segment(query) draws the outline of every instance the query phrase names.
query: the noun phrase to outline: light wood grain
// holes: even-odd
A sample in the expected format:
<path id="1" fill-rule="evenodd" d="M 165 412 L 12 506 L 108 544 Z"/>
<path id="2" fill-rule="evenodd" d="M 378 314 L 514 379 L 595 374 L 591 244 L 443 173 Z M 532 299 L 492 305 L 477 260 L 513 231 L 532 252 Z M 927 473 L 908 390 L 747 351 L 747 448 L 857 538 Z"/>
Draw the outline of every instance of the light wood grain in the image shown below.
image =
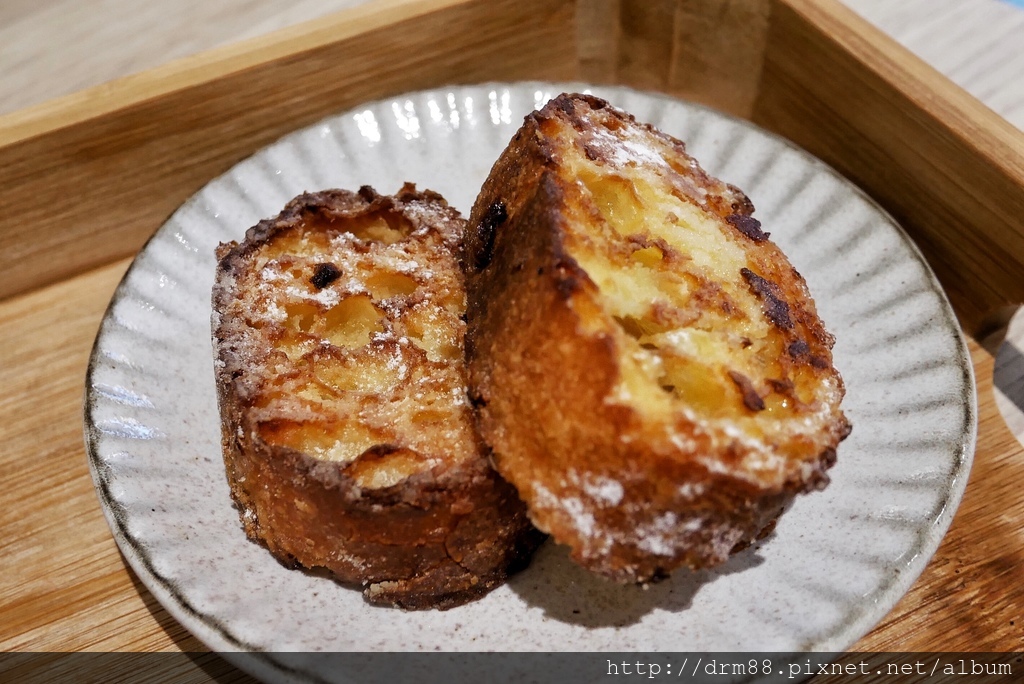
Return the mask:
<path id="1" fill-rule="evenodd" d="M 581 77 L 595 83 L 624 83 L 635 87 L 662 91 L 714 107 L 727 113 L 749 118 L 758 90 L 768 25 L 768 3 L 763 0 L 602 0 L 577 3 Z"/>
<path id="2" fill-rule="evenodd" d="M 683 97 L 712 106 L 722 111 L 749 119 L 759 87 L 768 31 L 769 5 L 765 2 L 753 2 L 749 0 L 692 0 L 677 3 L 674 24 L 672 60 L 669 64 L 668 90 Z"/>
<path id="3" fill-rule="evenodd" d="M 568 78 L 578 75 L 583 57 L 593 71 L 638 87 L 665 90 L 743 114 L 753 100 L 752 119 L 804 145 L 864 186 L 910 229 L 942 279 L 964 324 L 977 331 L 996 311 L 1024 300 L 1024 135 L 833 0 L 664 0 L 572 6 L 550 0 L 490 3 L 477 0 L 385 2 L 236 47 L 215 51 L 0 120 L 0 184 L 5 188 L 0 223 L 0 298 L 131 253 L 157 224 L 204 181 L 284 132 L 356 103 L 399 91 L 443 83 L 493 79 Z M 584 55 L 577 52 L 574 19 L 591 28 L 601 21 L 619 21 L 617 30 L 589 32 Z M 594 63 L 603 41 L 615 61 Z M 766 46 L 762 72 L 759 47 Z"/>
<path id="4" fill-rule="evenodd" d="M 200 653 L 208 650 L 161 607 L 126 565 L 103 517 L 88 469 L 81 427 L 84 380 L 91 344 L 108 301 L 130 261 L 123 260 L 50 287 L 0 303 L 0 347 L 8 355 L 0 370 L 0 384 L 6 391 L 0 399 L 0 444 L 0 477 L 5 489 L 0 514 L 0 537 L 3 541 L 2 581 L 0 587 L 0 651 L 180 651 Z M 152 682 L 246 684 L 256 681 L 213 654 L 171 658 L 74 658 L 44 657 L 2 662 L 0 680 L 38 684 L 66 682 Z"/>
<path id="5" fill-rule="evenodd" d="M 1011 0 L 938 0 L 842 0 L 849 6 L 1017 127 L 1024 130 L 1024 43 L 1024 12 L 1019 2 L 1016 7 Z"/>
<path id="6" fill-rule="evenodd" d="M 145 0 L 89 0 L 4 0 L 0 5 L 0 115 L 159 66 L 176 59 L 314 19 L 323 15 L 361 4 L 366 0 Z"/>
<path id="7" fill-rule="evenodd" d="M 622 0 L 592 0 L 588 2 L 576 2 L 576 29 L 581 80 L 591 83 L 616 83 L 620 81 L 618 73 L 618 57 L 620 53 L 621 26 L 620 17 L 623 10 Z"/>
<path id="8" fill-rule="evenodd" d="M 640 89 L 666 91 L 669 83 L 669 66 L 672 62 L 674 44 L 676 7 L 678 3 L 673 0 L 625 0 L 616 18 L 620 26 L 617 45 L 609 46 L 609 50 L 617 50 L 617 79 L 621 82 Z"/>
<path id="9" fill-rule="evenodd" d="M 1024 584 L 1020 581 L 1024 558 L 1024 488 L 1024 448 L 1008 429 L 995 405 L 992 382 L 994 357 L 972 340 L 970 345 L 979 392 L 979 436 L 975 458 L 965 495 L 948 533 L 920 579 L 879 626 L 857 644 L 854 649 L 896 651 L 978 651 L 999 652 L 1024 651 L 1024 616 L 1020 613 L 1024 600 Z"/>
<path id="10" fill-rule="evenodd" d="M 774 0 L 761 85 L 752 120 L 793 140 L 861 185 L 909 230 L 941 280 L 965 328 L 981 333 L 989 321 L 1005 322 L 1006 308 L 1024 302 L 1024 139 L 1024 134 L 842 5 L 831 0 Z"/>
<path id="11" fill-rule="evenodd" d="M 0 601 L 5 619 L 0 622 L 0 650 L 206 650 L 160 607 L 124 564 L 103 517 L 87 468 L 81 425 L 83 384 L 89 350 L 107 303 L 128 262 L 122 261 L 0 304 L 0 344 L 13 362 L 0 366 L 0 382 L 7 390 L 0 403 L 5 420 L 0 426 L 0 481 L 5 482 L 4 506 L 0 507 L 0 539 L 4 539 L 4 578 L 0 585 Z M 1018 580 L 1024 562 L 1024 448 L 1011 436 L 993 402 L 991 355 L 972 341 L 970 345 L 979 387 L 980 437 L 966 496 L 941 547 L 916 584 L 880 626 L 854 646 L 862 650 L 1024 650 L 1024 624 L 1018 609 L 1024 602 L 1024 584 Z"/>
<path id="12" fill-rule="evenodd" d="M 198 650 L 202 646 L 166 613 L 124 565 L 104 520 L 87 469 L 82 439 L 81 406 L 86 361 L 100 318 L 132 251 L 184 197 L 239 158 L 282 133 L 363 100 L 445 82 L 526 78 L 570 78 L 583 71 L 630 85 L 687 93 L 741 111 L 791 137 L 858 179 L 911 228 L 945 278 L 964 321 L 975 325 L 994 304 L 1022 299 L 1024 251 L 1024 170 L 1020 135 L 848 12 L 826 0 L 653 0 L 609 0 L 576 6 L 551 0 L 412 0 L 386 2 L 319 23 L 187 60 L 0 120 L 0 298 L 0 349 L 1 481 L 5 483 L 0 519 L 3 579 L 0 583 L 0 650 Z M 993 402 L 991 355 L 971 342 L 979 389 L 981 426 L 975 465 L 963 503 L 936 557 L 886 620 L 855 646 L 861 650 L 1024 650 L 1024 622 L 1016 612 L 1024 602 L 1024 488 L 1024 448 L 1010 436 Z M 744 11 L 756 20 L 748 28 L 752 41 L 766 40 L 762 73 L 754 49 L 729 62 L 727 33 L 703 33 L 743 24 Z M 196 664 L 187 681 L 230 680 L 239 673 L 220 674 Z M 687 41 L 702 42 L 708 62 L 687 67 Z M 726 18 L 718 24 L 694 14 L 697 7 L 719 7 Z M 732 95 L 718 86 L 736 78 Z"/>
<path id="13" fill-rule="evenodd" d="M 611 78 L 636 87 L 666 91 L 749 119 L 798 143 L 862 186 L 909 230 L 940 277 L 964 326 L 981 335 L 1002 324 L 1024 297 L 1024 134 L 835 0 L 623 0 L 613 4 L 584 5 L 583 20 L 587 26 L 618 20 L 619 31 L 587 31 L 585 63 L 594 78 Z M 615 60 L 596 60 L 601 37 Z"/>
<path id="14" fill-rule="evenodd" d="M 86 367 L 91 344 L 107 302 L 128 263 L 123 261 L 20 298 L 0 303 L 0 348 L 5 349 L 6 361 L 0 368 L 0 385 L 6 389 L 0 398 L 0 443 L 5 445 L 0 455 L 0 480 L 5 483 L 4 505 L 0 507 L 0 539 L 4 539 L 4 582 L 0 584 L 0 603 L 4 617 L 0 624 L 0 650 L 149 650 L 179 643 L 186 649 L 202 648 L 199 643 L 159 609 L 147 591 L 140 592 L 132 575 L 127 571 L 101 512 L 85 459 L 82 426 L 82 402 Z"/>
<path id="15" fill-rule="evenodd" d="M 86 465 L 81 428 L 81 402 L 87 357 L 103 311 L 128 262 L 122 261 L 47 288 L 0 303 L 0 348 L 6 349 L 12 362 L 0 367 L 0 382 L 7 390 L 0 403 L 5 420 L 0 426 L 0 479 L 8 489 L 0 513 L 0 538 L 5 540 L 4 580 L 0 585 L 4 619 L 0 624 L 0 650 L 206 650 L 163 610 L 123 563 L 102 515 Z M 1007 430 L 993 402 L 991 355 L 972 341 L 971 348 L 979 385 L 981 430 L 975 462 L 965 499 L 938 553 L 909 593 L 879 627 L 854 646 L 864 650 L 1024 650 L 1024 621 L 1020 620 L 1019 606 L 1024 604 L 1024 584 L 1019 582 L 1019 568 L 1024 566 L 1024 491 L 1017 484 L 1024 480 L 1024 449 Z"/>
<path id="16" fill-rule="evenodd" d="M 532 78 L 563 79 L 577 75 L 572 5 L 555 0 L 425 0 L 380 2 L 334 17 L 194 57 L 0 118 L 0 273 L 0 298 L 36 287 L 133 253 L 153 230 L 184 200 L 208 180 L 285 133 L 352 106 L 400 92 L 453 83 Z"/>

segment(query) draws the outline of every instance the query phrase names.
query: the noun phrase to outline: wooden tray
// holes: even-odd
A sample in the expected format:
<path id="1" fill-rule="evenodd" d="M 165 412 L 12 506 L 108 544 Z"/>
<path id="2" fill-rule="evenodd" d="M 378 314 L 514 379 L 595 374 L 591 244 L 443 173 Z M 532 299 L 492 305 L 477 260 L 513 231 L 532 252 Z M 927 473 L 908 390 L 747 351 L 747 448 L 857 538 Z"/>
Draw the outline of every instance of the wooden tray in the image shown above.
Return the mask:
<path id="1" fill-rule="evenodd" d="M 993 356 L 977 341 L 1004 322 L 1013 305 L 1024 301 L 1024 135 L 834 0 L 387 0 L 120 80 L 0 119 L 0 347 L 6 352 L 0 371 L 3 394 L 0 530 L 6 562 L 0 593 L 0 650 L 205 650 L 152 599 L 121 560 L 94 495 L 82 444 L 81 401 L 87 355 L 107 302 L 132 255 L 175 208 L 211 178 L 286 132 L 365 101 L 452 83 L 540 79 L 619 83 L 701 101 L 786 136 L 846 174 L 886 207 L 912 234 L 942 281 L 968 334 L 979 385 L 979 438 L 974 468 L 962 505 L 944 542 L 924 574 L 883 623 L 856 645 L 859 650 L 1022 650 L 1024 646 L 1024 584 L 1018 580 L 1024 553 L 1024 449 L 1007 430 L 992 395 Z"/>

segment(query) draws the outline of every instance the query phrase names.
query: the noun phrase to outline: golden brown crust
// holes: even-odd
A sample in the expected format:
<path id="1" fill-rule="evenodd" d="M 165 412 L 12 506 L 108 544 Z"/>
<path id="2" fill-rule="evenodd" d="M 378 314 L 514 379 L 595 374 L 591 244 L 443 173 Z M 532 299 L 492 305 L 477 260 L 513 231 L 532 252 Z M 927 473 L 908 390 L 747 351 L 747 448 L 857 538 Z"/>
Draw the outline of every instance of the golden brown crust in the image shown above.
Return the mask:
<path id="1" fill-rule="evenodd" d="M 482 596 L 526 564 L 541 536 L 530 525 L 514 489 L 498 477 L 489 464 L 466 403 L 462 355 L 464 286 L 456 255 L 465 222 L 437 195 L 407 186 L 394 197 L 381 196 L 365 186 L 358 193 L 334 190 L 297 197 L 279 216 L 252 227 L 244 241 L 221 246 L 214 294 L 214 338 L 225 464 L 229 481 L 247 536 L 263 543 L 282 563 L 327 569 L 339 581 L 362 584 L 367 601 L 413 609 L 448 608 Z"/>
<path id="2" fill-rule="evenodd" d="M 660 578 L 678 566 L 707 567 L 724 561 L 732 550 L 757 538 L 797 493 L 825 486 L 837 445 L 850 429 L 839 407 L 844 387 L 831 362 L 832 339 L 819 320 L 803 280 L 751 216 L 753 205 L 740 191 L 705 174 L 680 143 L 591 96 L 563 95 L 529 117 L 490 173 L 471 213 L 466 250 L 469 294 L 467 348 L 471 392 L 485 440 L 493 447 L 497 470 L 517 488 L 537 526 L 571 547 L 573 558 L 590 569 L 625 582 Z"/>

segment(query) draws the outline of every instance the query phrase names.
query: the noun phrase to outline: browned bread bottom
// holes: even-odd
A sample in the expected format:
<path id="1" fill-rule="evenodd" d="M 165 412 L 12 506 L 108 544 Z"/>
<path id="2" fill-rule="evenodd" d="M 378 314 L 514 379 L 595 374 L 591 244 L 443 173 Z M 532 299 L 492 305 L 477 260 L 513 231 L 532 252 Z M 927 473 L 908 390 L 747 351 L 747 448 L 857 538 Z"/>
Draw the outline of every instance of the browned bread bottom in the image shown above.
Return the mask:
<path id="1" fill-rule="evenodd" d="M 337 580 L 362 584 L 367 601 L 413 609 L 452 607 L 483 595 L 525 565 L 542 536 L 531 526 L 516 492 L 491 469 L 466 398 L 463 352 L 465 288 L 457 257 L 465 222 L 437 195 L 407 186 L 394 197 L 381 196 L 366 186 L 357 193 L 335 190 L 303 195 L 290 202 L 281 214 L 250 229 L 242 242 L 221 245 L 213 299 L 217 378 L 227 476 L 246 532 L 285 563 L 327 569 Z"/>
<path id="2" fill-rule="evenodd" d="M 467 346 L 470 385 L 484 437 L 493 448 L 496 467 L 517 488 L 537 526 L 571 548 L 573 558 L 586 567 L 622 582 L 654 580 L 681 566 L 700 568 L 722 563 L 732 551 L 756 538 L 798 493 L 823 487 L 849 425 L 839 407 L 845 388 L 830 356 L 833 340 L 818 317 L 805 283 L 753 217 L 751 202 L 737 189 L 707 175 L 676 141 L 594 97 L 562 95 L 529 117 L 490 172 L 471 214 L 466 261 L 470 268 Z"/>

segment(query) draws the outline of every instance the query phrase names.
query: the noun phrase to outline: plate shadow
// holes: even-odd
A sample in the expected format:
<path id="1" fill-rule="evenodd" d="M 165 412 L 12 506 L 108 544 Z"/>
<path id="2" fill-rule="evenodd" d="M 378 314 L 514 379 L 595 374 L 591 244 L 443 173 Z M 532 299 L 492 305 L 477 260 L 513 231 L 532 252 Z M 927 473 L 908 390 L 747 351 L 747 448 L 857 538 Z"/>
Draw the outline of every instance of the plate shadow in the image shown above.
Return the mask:
<path id="1" fill-rule="evenodd" d="M 509 587 L 530 606 L 541 608 L 546 617 L 570 624 L 591 628 L 628 626 L 636 623 L 656 609 L 676 613 L 687 611 L 700 588 L 722 577 L 743 571 L 761 564 L 764 560 L 757 554 L 760 546 L 771 539 L 771 535 L 731 557 L 725 564 L 714 569 L 694 572 L 681 568 L 666 580 L 645 585 L 620 585 L 586 570 L 570 559 L 568 547 L 555 543 L 549 539 L 536 553 L 529 568 L 508 581 Z"/>

